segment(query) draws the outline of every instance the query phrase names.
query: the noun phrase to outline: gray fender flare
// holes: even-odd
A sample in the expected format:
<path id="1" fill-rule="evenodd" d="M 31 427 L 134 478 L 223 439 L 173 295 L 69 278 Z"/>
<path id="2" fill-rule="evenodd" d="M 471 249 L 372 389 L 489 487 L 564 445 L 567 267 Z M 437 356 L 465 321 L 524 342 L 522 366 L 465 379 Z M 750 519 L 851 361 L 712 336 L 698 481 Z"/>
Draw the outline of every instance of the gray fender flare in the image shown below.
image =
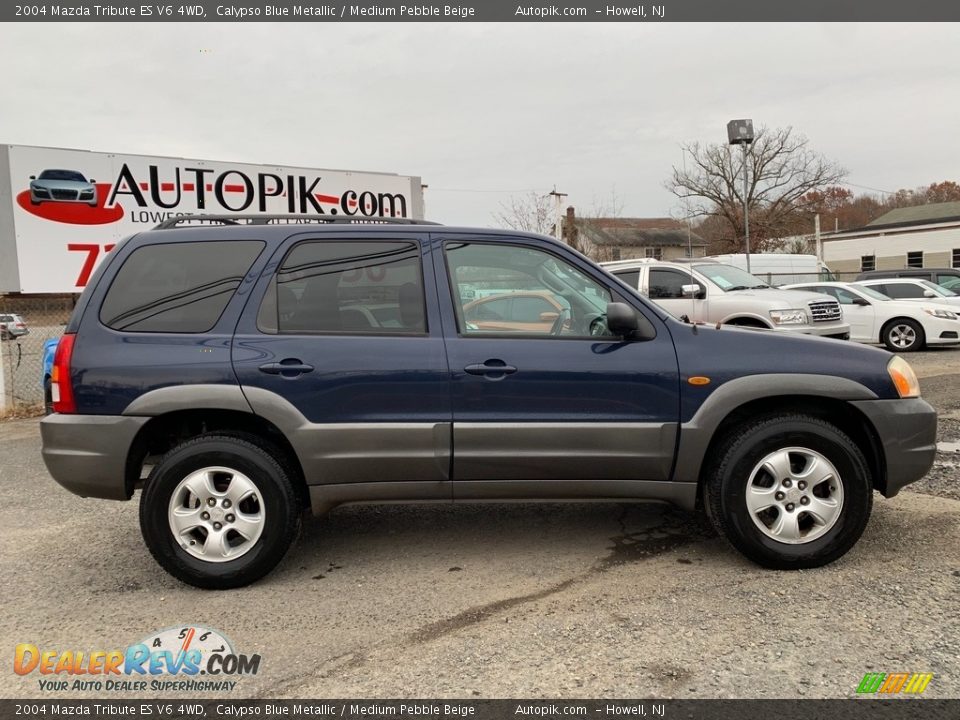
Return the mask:
<path id="1" fill-rule="evenodd" d="M 138 397 L 125 408 L 122 414 L 126 416 L 157 416 L 172 412 L 195 409 L 207 409 L 230 410 L 254 414 L 239 385 L 219 384 L 200 384 L 198 385 L 170 386 L 152 390 Z"/>
<path id="2" fill-rule="evenodd" d="M 741 377 L 724 383 L 708 397 L 690 420 L 681 426 L 674 480 L 680 482 L 698 482 L 708 447 L 722 421 L 738 407 L 755 400 L 784 396 L 801 395 L 851 401 L 878 399 L 876 394 L 864 385 L 849 379 L 835 376 L 804 374 L 765 374 Z"/>

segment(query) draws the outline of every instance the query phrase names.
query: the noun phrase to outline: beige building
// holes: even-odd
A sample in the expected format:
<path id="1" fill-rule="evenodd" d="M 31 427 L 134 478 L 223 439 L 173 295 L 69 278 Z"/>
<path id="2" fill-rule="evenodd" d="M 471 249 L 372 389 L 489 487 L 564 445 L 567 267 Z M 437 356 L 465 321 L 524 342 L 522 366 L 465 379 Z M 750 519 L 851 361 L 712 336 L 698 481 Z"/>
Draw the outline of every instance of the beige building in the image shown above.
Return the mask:
<path id="1" fill-rule="evenodd" d="M 949 202 L 896 209 L 889 212 L 862 228 L 822 235 L 824 261 L 832 271 L 846 277 L 850 274 L 873 270 L 891 270 L 912 267 L 960 268 L 960 202 Z"/>
<path id="2" fill-rule="evenodd" d="M 597 262 L 643 258 L 670 260 L 689 257 L 703 257 L 706 253 L 707 243 L 680 221 L 670 218 L 578 218 L 573 207 L 568 207 L 562 228 L 564 242 L 579 250 Z"/>

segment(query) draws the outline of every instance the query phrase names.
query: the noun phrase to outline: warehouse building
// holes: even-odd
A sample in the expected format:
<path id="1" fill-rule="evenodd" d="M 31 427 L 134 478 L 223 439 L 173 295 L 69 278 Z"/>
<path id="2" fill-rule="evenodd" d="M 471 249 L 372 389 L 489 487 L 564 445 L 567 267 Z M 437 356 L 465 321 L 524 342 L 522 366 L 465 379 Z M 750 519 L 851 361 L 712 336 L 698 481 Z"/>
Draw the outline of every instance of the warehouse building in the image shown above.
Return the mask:
<path id="1" fill-rule="evenodd" d="M 891 270 L 915 267 L 960 267 L 960 201 L 894 209 L 862 228 L 822 235 L 823 259 L 834 272 L 842 276 L 872 270 Z"/>

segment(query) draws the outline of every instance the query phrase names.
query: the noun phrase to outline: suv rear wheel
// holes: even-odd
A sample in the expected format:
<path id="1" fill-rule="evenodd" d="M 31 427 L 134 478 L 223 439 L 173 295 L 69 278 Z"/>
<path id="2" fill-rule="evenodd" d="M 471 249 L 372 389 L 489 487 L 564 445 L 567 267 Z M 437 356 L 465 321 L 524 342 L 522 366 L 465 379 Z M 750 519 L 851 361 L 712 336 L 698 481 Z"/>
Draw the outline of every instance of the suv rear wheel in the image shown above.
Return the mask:
<path id="1" fill-rule="evenodd" d="M 762 418 L 738 428 L 718 447 L 717 462 L 706 477 L 705 504 L 709 505 L 711 521 L 734 547 L 754 562 L 772 569 L 801 569 L 823 566 L 842 556 L 857 542 L 868 521 L 872 506 L 872 488 L 870 476 L 863 454 L 848 436 L 831 424 L 810 416 L 788 415 Z"/>
<path id="2" fill-rule="evenodd" d="M 168 572 L 184 582 L 201 588 L 224 589 L 247 585 L 266 575 L 280 562 L 298 531 L 300 518 L 297 496 L 289 476 L 277 460 L 275 450 L 244 437 L 211 433 L 189 440 L 169 451 L 153 469 L 141 497 L 140 510 L 141 531 L 151 554 Z"/>

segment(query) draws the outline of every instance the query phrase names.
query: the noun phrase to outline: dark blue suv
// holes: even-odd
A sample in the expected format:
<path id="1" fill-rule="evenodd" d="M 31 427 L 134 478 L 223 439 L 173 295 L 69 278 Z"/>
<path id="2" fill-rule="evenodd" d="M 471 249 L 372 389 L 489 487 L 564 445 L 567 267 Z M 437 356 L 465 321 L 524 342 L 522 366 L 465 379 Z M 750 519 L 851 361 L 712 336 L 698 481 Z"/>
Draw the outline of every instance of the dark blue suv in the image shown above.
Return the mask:
<path id="1" fill-rule="evenodd" d="M 661 501 L 705 513 L 732 545 L 761 566 L 786 569 L 818 567 L 843 555 L 859 538 L 869 518 L 874 489 L 888 498 L 926 473 L 934 459 L 936 419 L 906 361 L 880 350 L 832 340 L 681 323 L 567 246 L 543 236 L 405 222 L 305 223 L 299 217 L 178 219 L 125 240 L 105 259 L 82 296 L 57 349 L 51 380 L 54 413 L 42 421 L 43 458 L 56 481 L 80 496 L 126 500 L 141 488 L 140 521 L 146 545 L 160 564 L 179 579 L 201 587 L 224 588 L 248 584 L 275 568 L 296 535 L 304 508 L 321 514 L 340 504 L 357 502 L 593 499 Z"/>

